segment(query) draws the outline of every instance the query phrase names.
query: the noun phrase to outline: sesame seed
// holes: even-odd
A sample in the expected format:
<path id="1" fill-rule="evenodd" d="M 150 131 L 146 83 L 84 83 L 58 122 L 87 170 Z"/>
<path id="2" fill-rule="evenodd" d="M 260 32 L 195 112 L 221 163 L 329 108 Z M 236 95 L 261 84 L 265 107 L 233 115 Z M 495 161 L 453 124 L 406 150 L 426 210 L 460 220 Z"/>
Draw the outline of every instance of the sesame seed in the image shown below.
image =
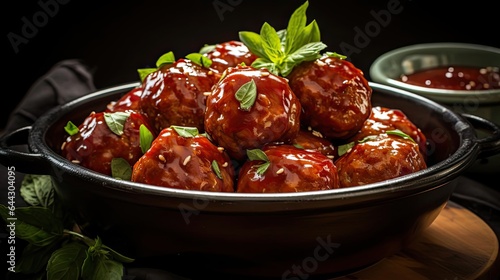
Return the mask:
<path id="1" fill-rule="evenodd" d="M 224 162 L 222 166 L 223 167 L 228 167 L 228 162 Z"/>
<path id="2" fill-rule="evenodd" d="M 188 156 L 184 159 L 183 164 L 184 166 L 188 164 L 187 163 L 191 160 L 191 156 Z"/>
<path id="3" fill-rule="evenodd" d="M 284 168 L 280 168 L 280 169 L 276 171 L 276 174 L 282 174 L 284 172 Z"/>
<path id="4" fill-rule="evenodd" d="M 71 162 L 76 164 L 80 164 L 81 162 L 78 160 L 72 160 Z"/>
<path id="5" fill-rule="evenodd" d="M 316 60 L 316 64 L 319 66 L 324 66 L 327 64 L 325 62 L 318 60 Z"/>
<path id="6" fill-rule="evenodd" d="M 269 76 L 270 73 L 268 72 L 264 72 L 266 71 L 260 73 L 262 77 L 263 76 L 266 77 L 264 76 Z"/>
<path id="7" fill-rule="evenodd" d="M 63 150 L 64 150 L 65 147 L 67 142 L 63 142 L 60 149 Z"/>
<path id="8" fill-rule="evenodd" d="M 225 149 L 223 148 L 225 147 L 217 147 L 218 151 L 222 153 Z"/>
<path id="9" fill-rule="evenodd" d="M 211 92 L 209 91 L 205 92 L 203 92 L 203 95 L 206 96 L 210 96 L 211 94 Z"/>
<path id="10" fill-rule="evenodd" d="M 334 159 L 334 156 L 332 155 L 328 155 L 326 156 L 330 159 Z"/>
<path id="11" fill-rule="evenodd" d="M 323 135 L 318 131 L 313 130 L 312 133 L 314 136 L 321 138 L 323 138 Z"/>
<path id="12" fill-rule="evenodd" d="M 160 161 L 165 162 L 166 162 L 166 160 L 164 156 L 160 154 L 158 157 Z"/>

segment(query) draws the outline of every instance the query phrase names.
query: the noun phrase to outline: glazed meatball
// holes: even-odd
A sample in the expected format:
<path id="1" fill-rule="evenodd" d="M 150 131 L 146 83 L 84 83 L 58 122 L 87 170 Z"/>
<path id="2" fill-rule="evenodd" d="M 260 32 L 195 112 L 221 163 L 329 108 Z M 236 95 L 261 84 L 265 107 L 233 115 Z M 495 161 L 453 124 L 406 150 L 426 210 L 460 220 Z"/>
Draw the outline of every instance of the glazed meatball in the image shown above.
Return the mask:
<path id="1" fill-rule="evenodd" d="M 116 101 L 110 102 L 107 106 L 106 111 L 110 112 L 127 111 L 141 111 L 141 98 L 143 90 L 142 86 L 137 86 L 139 87 L 134 88 L 125 94 L 119 99 Z"/>
<path id="2" fill-rule="evenodd" d="M 229 67 L 233 67 L 243 63 L 246 65 L 251 65 L 256 58 L 257 60 L 257 56 L 250 52 L 247 46 L 242 43 L 241 41 L 232 41 L 224 42 L 216 45 L 208 52 L 204 55 L 212 60 L 211 68 L 216 70 L 221 73 Z"/>
<path id="3" fill-rule="evenodd" d="M 364 142 L 355 142 L 354 146 L 346 153 L 341 156 L 335 163 L 339 172 L 340 187 L 350 187 L 363 185 L 391 179 L 412 173 L 426 168 L 426 162 L 419 150 L 419 145 L 412 140 L 395 135 L 380 134 Z"/>
<path id="4" fill-rule="evenodd" d="M 326 139 L 319 133 L 315 131 L 307 131 L 301 129 L 297 135 L 292 141 L 293 145 L 309 150 L 316 150 L 320 152 L 328 157 L 333 160 L 337 157 L 337 153 L 336 148 L 330 141 Z"/>
<path id="5" fill-rule="evenodd" d="M 229 155 L 238 162 L 246 159 L 246 149 L 260 148 L 264 145 L 273 142 L 289 143 L 297 134 L 300 128 L 300 113 L 301 107 L 299 101 L 284 78 L 274 75 L 266 69 L 256 69 L 250 66 L 237 65 L 239 66 L 227 68 L 225 76 L 215 85 L 211 94 L 207 99 L 205 118 L 205 127 L 206 131 L 217 145 L 224 147 Z"/>
<path id="6" fill-rule="evenodd" d="M 427 144 L 426 136 L 423 133 L 401 110 L 388 108 L 379 106 L 372 107 L 372 112 L 369 118 L 365 122 L 363 126 L 359 132 L 348 140 L 351 141 L 358 141 L 368 136 L 381 134 L 389 131 L 398 129 L 412 138 L 419 145 L 420 151 L 425 157 Z"/>
<path id="7" fill-rule="evenodd" d="M 337 169 L 332 160 L 320 152 L 313 150 L 306 150 L 290 145 L 266 145 L 262 151 L 267 157 L 267 161 L 257 160 L 250 160 L 244 163 L 240 170 L 237 183 L 237 192 L 242 193 L 273 193 L 296 192 L 313 191 L 333 189 L 339 187 L 339 183 Z M 263 171 L 262 164 L 269 164 Z"/>
<path id="8" fill-rule="evenodd" d="M 166 64 L 154 72 L 150 73 L 143 81 L 143 90 L 141 104 L 141 109 L 151 120 L 156 129 L 160 131 L 164 128 L 174 125 L 197 127 L 202 133 L 204 129 L 204 117 L 207 93 L 211 91 L 212 87 L 219 78 L 219 75 L 215 75 L 213 71 L 199 65 L 187 59 L 182 58 L 171 64 Z"/>
<path id="9" fill-rule="evenodd" d="M 314 61 L 304 62 L 294 68 L 288 77 L 292 91 L 297 95 L 302 106 L 301 124 L 321 133 L 326 139 L 346 139 L 357 133 L 371 113 L 371 100 L 372 90 L 360 69 L 356 68 L 352 63 L 340 58 L 325 55 Z"/>
<path id="10" fill-rule="evenodd" d="M 143 114 L 133 111 L 129 112 L 109 113 L 105 112 L 91 113 L 78 128 L 79 128 L 77 133 L 67 137 L 61 148 L 61 155 L 67 159 L 82 166 L 106 175 L 112 175 L 111 163 L 114 158 L 121 158 L 127 161 L 131 167 L 143 154 L 140 143 L 140 126 L 145 125 L 154 137 L 156 135 L 154 129 L 147 118 Z M 122 125 L 118 119 L 126 117 Z M 124 129 L 119 129 L 121 125 Z"/>
<path id="11" fill-rule="evenodd" d="M 136 182 L 165 187 L 178 189 L 223 192 L 234 192 L 234 182 L 235 172 L 230 159 L 224 151 L 216 146 L 206 137 L 196 133 L 188 136 L 179 134 L 173 127 L 169 127 L 162 130 L 158 137 L 153 141 L 150 148 L 136 163 L 133 168 L 131 181 Z"/>

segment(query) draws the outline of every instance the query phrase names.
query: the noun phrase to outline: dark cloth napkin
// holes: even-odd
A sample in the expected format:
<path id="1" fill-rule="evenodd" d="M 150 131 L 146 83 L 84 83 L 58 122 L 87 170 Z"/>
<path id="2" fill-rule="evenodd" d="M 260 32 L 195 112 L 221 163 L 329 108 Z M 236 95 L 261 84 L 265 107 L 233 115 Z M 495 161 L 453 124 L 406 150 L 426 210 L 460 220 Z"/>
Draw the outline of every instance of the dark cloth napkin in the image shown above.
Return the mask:
<path id="1" fill-rule="evenodd" d="M 10 115 L 4 130 L 5 133 L 10 132 L 22 127 L 31 125 L 35 120 L 49 110 L 58 105 L 61 105 L 84 95 L 95 90 L 93 76 L 90 68 L 81 61 L 77 59 L 65 60 L 58 63 L 51 68 L 48 73 L 41 77 L 33 84 L 19 104 Z"/>

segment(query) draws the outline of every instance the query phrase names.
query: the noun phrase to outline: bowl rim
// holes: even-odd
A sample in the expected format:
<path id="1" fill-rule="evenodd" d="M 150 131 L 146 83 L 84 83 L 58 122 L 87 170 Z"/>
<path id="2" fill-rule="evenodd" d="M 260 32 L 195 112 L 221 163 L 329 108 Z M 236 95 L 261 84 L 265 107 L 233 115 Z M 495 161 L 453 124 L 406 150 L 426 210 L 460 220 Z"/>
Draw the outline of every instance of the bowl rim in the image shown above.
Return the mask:
<path id="1" fill-rule="evenodd" d="M 375 82 L 385 84 L 409 91 L 411 91 L 439 101 L 450 102 L 460 101 L 467 97 L 473 96 L 478 98 L 481 102 L 488 103 L 500 102 L 500 89 L 480 90 L 455 90 L 432 88 L 408 84 L 397 80 L 386 75 L 382 70 L 382 66 L 393 57 L 405 54 L 409 54 L 417 52 L 421 50 L 435 50 L 444 49 L 442 50 L 452 49 L 475 50 L 495 54 L 500 56 L 500 48 L 484 45 L 468 43 L 452 42 L 440 42 L 436 43 L 425 43 L 409 45 L 388 51 L 382 54 L 374 60 L 369 69 L 370 78 Z"/>
<path id="2" fill-rule="evenodd" d="M 354 199 L 360 203 L 380 199 L 381 195 L 390 194 L 387 199 L 398 197 L 398 193 L 412 194 L 428 190 L 449 182 L 471 165 L 479 153 L 480 148 L 472 126 L 456 113 L 433 101 L 413 93 L 378 83 L 368 82 L 374 91 L 379 90 L 392 92 L 407 98 L 418 100 L 442 113 L 443 117 L 455 123 L 454 127 L 460 138 L 460 145 L 457 150 L 446 159 L 436 163 L 426 169 L 396 178 L 380 182 L 360 186 L 327 190 L 289 193 L 238 193 L 212 192 L 176 189 L 150 185 L 116 179 L 69 162 L 49 147 L 45 140 L 48 130 L 57 121 L 65 115 L 85 103 L 119 92 L 124 93 L 140 84 L 137 82 L 120 85 L 99 90 L 52 109 L 35 121 L 29 134 L 28 144 L 33 151 L 43 155 L 48 162 L 55 167 L 50 175 L 60 178 L 66 173 L 72 176 L 77 176 L 90 183 L 100 185 L 96 188 L 90 191 L 104 193 L 110 190 L 132 194 L 140 194 L 155 197 L 166 197 L 192 201 L 196 199 L 226 203 L 246 202 L 251 203 L 259 202 L 263 203 L 272 202 L 298 203 L 318 201 L 342 201 L 348 199 Z"/>

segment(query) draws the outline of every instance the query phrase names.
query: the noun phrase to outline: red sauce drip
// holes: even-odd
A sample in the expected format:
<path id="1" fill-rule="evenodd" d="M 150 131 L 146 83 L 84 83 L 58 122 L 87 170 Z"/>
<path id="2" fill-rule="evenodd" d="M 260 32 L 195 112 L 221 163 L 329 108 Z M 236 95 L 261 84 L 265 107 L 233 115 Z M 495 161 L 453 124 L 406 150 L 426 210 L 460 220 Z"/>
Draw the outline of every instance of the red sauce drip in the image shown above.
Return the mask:
<path id="1" fill-rule="evenodd" d="M 479 90 L 500 89 L 500 73 L 498 67 L 480 67 L 458 66 L 443 66 L 424 70 L 407 75 L 403 75 L 400 77 L 400 81 L 413 85 L 432 88 L 456 90 Z"/>

